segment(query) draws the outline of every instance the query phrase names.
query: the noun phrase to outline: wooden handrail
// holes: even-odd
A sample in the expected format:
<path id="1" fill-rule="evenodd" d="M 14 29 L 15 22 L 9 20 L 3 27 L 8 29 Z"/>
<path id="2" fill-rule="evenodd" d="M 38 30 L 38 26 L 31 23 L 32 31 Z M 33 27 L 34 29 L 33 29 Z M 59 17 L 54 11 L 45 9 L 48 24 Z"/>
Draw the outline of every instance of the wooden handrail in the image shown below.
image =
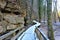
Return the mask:
<path id="1" fill-rule="evenodd" d="M 8 33 L 4 35 L 0 36 L 0 39 L 3 40 L 5 38 L 6 38 L 11 35 L 18 30 L 20 30 L 24 28 L 25 27 L 18 27 L 18 28 L 12 31 L 11 31 Z"/>
<path id="2" fill-rule="evenodd" d="M 11 40 L 15 40 L 26 30 L 24 29 L 23 29 L 17 33 L 17 35 L 12 38 L 11 39 Z"/>
<path id="3" fill-rule="evenodd" d="M 35 29 L 37 30 L 36 33 L 37 31 L 41 34 L 37 35 L 39 36 L 39 35 L 43 37 L 44 40 L 49 40 L 49 38 L 45 35 L 43 31 L 37 28 Z M 40 38 L 39 37 L 39 39 L 40 39 Z"/>

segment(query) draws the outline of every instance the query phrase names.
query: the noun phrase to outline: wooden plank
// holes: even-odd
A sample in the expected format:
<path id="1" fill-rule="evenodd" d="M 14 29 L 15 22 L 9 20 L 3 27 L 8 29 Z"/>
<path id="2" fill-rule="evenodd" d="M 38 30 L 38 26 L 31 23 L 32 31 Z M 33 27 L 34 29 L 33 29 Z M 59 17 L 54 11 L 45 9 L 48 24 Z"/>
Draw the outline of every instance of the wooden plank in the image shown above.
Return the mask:
<path id="1" fill-rule="evenodd" d="M 9 36 L 18 30 L 20 30 L 25 27 L 19 27 L 13 31 L 11 31 L 8 33 L 0 37 L 0 39 L 3 39 Z"/>

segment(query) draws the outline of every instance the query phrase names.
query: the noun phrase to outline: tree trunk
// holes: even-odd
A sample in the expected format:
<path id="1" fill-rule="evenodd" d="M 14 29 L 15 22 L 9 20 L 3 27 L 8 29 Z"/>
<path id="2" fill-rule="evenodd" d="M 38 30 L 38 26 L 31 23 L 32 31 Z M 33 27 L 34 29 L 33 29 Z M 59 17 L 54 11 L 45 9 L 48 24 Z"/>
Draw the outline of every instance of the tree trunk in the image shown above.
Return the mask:
<path id="1" fill-rule="evenodd" d="M 39 22 L 41 22 L 41 20 L 42 16 L 41 18 L 43 11 L 43 0 L 38 0 L 38 8 L 39 18 Z"/>
<path id="2" fill-rule="evenodd" d="M 38 0 L 38 11 L 39 17 L 39 21 L 41 24 L 41 20 L 43 15 L 42 16 L 43 10 L 43 0 Z M 39 38 L 39 40 L 42 40 L 42 37 L 40 33 Z M 40 27 L 40 26 L 39 25 L 39 27 Z"/>
<path id="3" fill-rule="evenodd" d="M 52 11 L 52 0 L 47 0 L 47 11 L 48 23 L 47 21 L 48 25 L 48 36 L 50 40 L 54 40 L 54 35 L 52 25 L 52 15 L 51 17 Z"/>
<path id="4" fill-rule="evenodd" d="M 48 6 L 44 5 L 44 21 L 48 21 L 47 20 L 47 9 L 46 11 L 47 7 Z M 45 23 L 47 22 L 43 22 Z"/>
<path id="5" fill-rule="evenodd" d="M 25 21 L 26 25 L 27 25 L 31 24 L 32 20 L 31 16 L 32 18 L 32 10 L 33 4 L 33 0 L 27 0 L 26 5 L 26 14 Z"/>
<path id="6" fill-rule="evenodd" d="M 57 18 L 57 0 L 53 1 L 55 2 L 54 11 L 53 10 L 54 17 L 54 21 L 56 24 Z"/>

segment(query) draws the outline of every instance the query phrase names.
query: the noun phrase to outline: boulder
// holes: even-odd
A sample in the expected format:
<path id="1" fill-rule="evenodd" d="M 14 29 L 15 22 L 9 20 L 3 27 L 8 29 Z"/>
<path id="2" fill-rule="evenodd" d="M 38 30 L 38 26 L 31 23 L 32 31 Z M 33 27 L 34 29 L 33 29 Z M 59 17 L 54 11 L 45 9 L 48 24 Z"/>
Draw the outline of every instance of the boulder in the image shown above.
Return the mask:
<path id="1" fill-rule="evenodd" d="M 0 33 L 6 32 L 7 28 L 7 24 L 9 24 L 5 21 L 1 21 L 0 24 Z"/>
<path id="2" fill-rule="evenodd" d="M 14 24 L 16 24 L 16 18 L 15 20 L 16 16 L 12 15 L 5 15 L 4 18 L 7 22 Z"/>
<path id="3" fill-rule="evenodd" d="M 17 28 L 18 27 L 24 27 L 24 24 L 8 24 L 7 29 L 8 30 L 12 30 Z"/>
<path id="4" fill-rule="evenodd" d="M 21 17 L 17 15 L 5 15 L 4 18 L 5 20 L 12 24 L 24 23 L 24 17 Z"/>
<path id="5" fill-rule="evenodd" d="M 5 9 L 6 10 L 8 10 L 14 12 L 19 12 L 20 7 L 17 3 L 17 1 L 13 0 L 15 1 L 9 0 L 8 0 L 8 4 Z"/>
<path id="6" fill-rule="evenodd" d="M 4 20 L 3 19 L 3 15 L 0 11 L 0 21 Z"/>
<path id="7" fill-rule="evenodd" d="M 24 24 L 19 24 L 18 27 L 24 27 Z"/>
<path id="8" fill-rule="evenodd" d="M 24 24 L 20 24 L 20 27 L 24 27 Z"/>
<path id="9" fill-rule="evenodd" d="M 1 25 L 0 27 L 0 33 L 4 32 L 3 31 L 3 27 Z"/>
<path id="10" fill-rule="evenodd" d="M 16 17 L 16 21 L 17 23 L 21 23 L 24 24 L 24 18 L 22 17 Z"/>
<path id="11" fill-rule="evenodd" d="M 5 0 L 0 0 L 0 7 L 3 8 L 4 8 L 6 4 Z"/>
<path id="12" fill-rule="evenodd" d="M 3 32 L 6 32 L 8 23 L 5 21 L 0 21 L 2 22 Z"/>
<path id="13" fill-rule="evenodd" d="M 17 25 L 11 24 L 10 23 L 7 27 L 7 30 L 16 29 L 17 27 Z"/>

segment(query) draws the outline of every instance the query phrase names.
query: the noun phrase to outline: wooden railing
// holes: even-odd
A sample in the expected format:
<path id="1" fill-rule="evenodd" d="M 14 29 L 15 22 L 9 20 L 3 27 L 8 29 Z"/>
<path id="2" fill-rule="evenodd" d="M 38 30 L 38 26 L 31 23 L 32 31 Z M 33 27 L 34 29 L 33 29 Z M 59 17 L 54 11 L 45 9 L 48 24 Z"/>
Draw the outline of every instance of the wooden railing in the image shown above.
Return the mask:
<path id="1" fill-rule="evenodd" d="M 20 34 L 21 36 L 21 33 L 25 31 L 25 27 L 18 27 L 18 28 L 12 31 L 11 31 L 8 33 L 1 36 L 0 35 L 0 40 L 2 40 L 8 37 L 13 34 L 14 35 L 14 37 L 10 39 L 12 40 L 13 38 L 15 40 Z M 16 31 L 20 31 L 15 35 L 14 34 L 16 33 Z"/>
<path id="2" fill-rule="evenodd" d="M 49 40 L 49 38 L 45 35 L 43 31 L 37 28 L 36 27 L 35 33 L 36 31 L 37 36 L 39 39 L 40 40 Z"/>

